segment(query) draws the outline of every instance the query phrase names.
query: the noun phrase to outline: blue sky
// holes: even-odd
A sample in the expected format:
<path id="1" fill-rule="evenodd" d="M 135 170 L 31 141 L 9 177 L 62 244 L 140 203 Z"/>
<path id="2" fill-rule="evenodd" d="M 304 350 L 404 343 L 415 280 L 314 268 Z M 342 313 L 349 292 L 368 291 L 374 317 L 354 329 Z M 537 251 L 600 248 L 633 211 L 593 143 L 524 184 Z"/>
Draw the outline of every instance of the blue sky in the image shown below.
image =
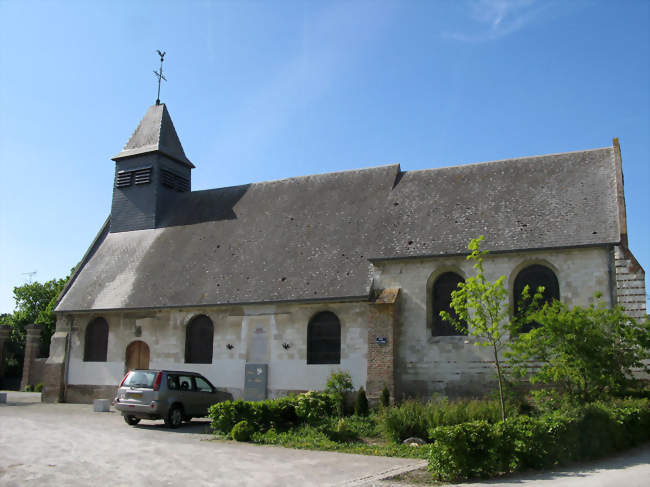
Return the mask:
<path id="1" fill-rule="evenodd" d="M 0 313 L 13 310 L 12 287 L 27 282 L 27 272 L 36 271 L 35 281 L 65 276 L 80 259 L 110 211 L 114 155 L 119 152 L 156 96 L 157 49 L 166 50 L 161 100 L 167 104 L 188 157 L 194 162 L 193 189 L 204 189 L 301 175 L 397 163 L 409 170 L 610 146 L 613 136 L 621 139 L 631 249 L 644 267 L 650 271 L 650 233 L 646 209 L 650 208 L 650 1 L 542 1 L 528 0 L 426 1 L 310 1 L 64 2 L 0 0 Z"/>

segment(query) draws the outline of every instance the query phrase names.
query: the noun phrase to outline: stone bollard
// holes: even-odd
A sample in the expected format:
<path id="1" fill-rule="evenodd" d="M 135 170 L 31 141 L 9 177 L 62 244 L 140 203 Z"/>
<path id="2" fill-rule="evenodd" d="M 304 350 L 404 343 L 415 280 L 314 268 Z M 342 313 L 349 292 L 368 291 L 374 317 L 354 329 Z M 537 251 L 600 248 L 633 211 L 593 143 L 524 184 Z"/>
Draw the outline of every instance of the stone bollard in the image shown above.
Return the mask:
<path id="1" fill-rule="evenodd" d="M 110 401 L 107 399 L 95 399 L 93 402 L 93 408 L 94 412 L 109 412 L 110 410 Z"/>
<path id="2" fill-rule="evenodd" d="M 6 404 L 7 402 L 7 393 L 0 393 L 0 404 Z"/>

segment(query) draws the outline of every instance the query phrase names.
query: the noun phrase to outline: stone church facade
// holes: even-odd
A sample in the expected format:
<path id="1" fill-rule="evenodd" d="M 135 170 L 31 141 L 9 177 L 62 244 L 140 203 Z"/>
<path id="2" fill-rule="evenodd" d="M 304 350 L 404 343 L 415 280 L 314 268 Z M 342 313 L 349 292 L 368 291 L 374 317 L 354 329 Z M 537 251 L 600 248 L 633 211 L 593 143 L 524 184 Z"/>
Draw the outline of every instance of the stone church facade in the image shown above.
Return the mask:
<path id="1" fill-rule="evenodd" d="M 88 402 L 95 398 L 111 398 L 125 371 L 131 368 L 160 368 L 199 371 L 218 387 L 238 397 L 247 397 L 245 374 L 247 364 L 263 365 L 266 371 L 266 397 L 324 387 L 327 376 L 336 369 L 350 372 L 356 388 L 364 386 L 372 399 L 387 385 L 394 397 L 440 393 L 450 396 L 479 395 L 493 379 L 493 365 L 486 350 L 473 345 L 473 338 L 459 334 L 438 318 L 439 310 L 448 309 L 451 289 L 461 280 L 474 274 L 465 249 L 470 239 L 485 234 L 485 248 L 491 251 L 485 263 L 489 280 L 505 275 L 513 307 L 523 285 L 545 285 L 547 296 L 574 305 L 588 305 L 599 291 L 608 304 L 621 303 L 631 316 L 645 316 L 645 274 L 628 248 L 621 155 L 616 138 L 613 147 L 419 171 L 402 171 L 399 164 L 202 191 L 191 191 L 191 163 L 185 154 L 165 104 L 151 106 L 122 151 L 113 158 L 116 165 L 111 212 L 61 296 L 56 308 L 57 324 L 45 370 L 45 401 Z"/>

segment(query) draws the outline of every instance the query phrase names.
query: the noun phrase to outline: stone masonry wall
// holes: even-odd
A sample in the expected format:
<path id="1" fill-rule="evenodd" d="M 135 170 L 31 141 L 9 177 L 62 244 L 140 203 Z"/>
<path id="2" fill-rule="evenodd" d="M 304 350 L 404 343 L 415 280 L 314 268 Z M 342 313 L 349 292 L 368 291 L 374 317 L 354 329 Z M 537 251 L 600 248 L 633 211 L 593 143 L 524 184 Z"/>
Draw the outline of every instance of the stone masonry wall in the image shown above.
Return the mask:
<path id="1" fill-rule="evenodd" d="M 454 271 L 464 278 L 476 275 L 471 263 L 464 256 L 376 262 L 373 275 L 375 288 L 401 288 L 399 312 L 397 316 L 396 357 L 396 400 L 411 396 L 430 397 L 433 393 L 449 396 L 475 396 L 491 390 L 495 379 L 494 364 L 489 350 L 475 345 L 475 339 L 469 336 L 433 336 L 432 330 L 431 289 L 436 279 L 445 272 Z M 610 295 L 610 249 L 605 247 L 496 254 L 489 255 L 484 264 L 487 279 L 493 281 L 504 274 L 512 303 L 514 281 L 518 272 L 530 264 L 543 264 L 552 269 L 558 279 L 561 300 L 569 304 L 586 305 L 593 302 L 595 292 L 600 291 L 606 301 Z M 489 249 L 489 241 L 484 247 Z"/>
<path id="2" fill-rule="evenodd" d="M 73 314 L 58 317 L 57 330 L 62 338 L 70 327 L 70 356 L 68 362 L 66 401 L 87 402 L 111 393 L 111 388 L 120 383 L 125 371 L 125 352 L 128 345 L 137 340 L 145 342 L 150 350 L 150 368 L 197 371 L 207 377 L 216 387 L 229 392 L 236 398 L 243 397 L 245 363 L 264 363 L 269 364 L 267 394 L 271 398 L 293 392 L 324 389 L 327 378 L 334 370 L 350 371 L 355 389 L 366 385 L 367 369 L 369 309 L 371 302 L 356 303 L 334 303 L 231 306 L 209 308 Z M 312 316 L 321 311 L 331 311 L 337 315 L 341 324 L 341 364 L 307 364 L 307 326 Z M 206 314 L 214 323 L 213 359 L 211 364 L 188 364 L 184 361 L 186 325 L 198 314 Z M 84 333 L 89 322 L 101 315 L 109 325 L 107 362 L 83 362 Z M 51 375 L 60 373 L 60 369 L 52 369 Z M 65 345 L 62 341 L 57 350 Z"/>
<path id="3" fill-rule="evenodd" d="M 616 279 L 616 290 L 617 302 L 624 307 L 628 315 L 634 318 L 643 318 L 646 314 L 646 303 L 645 272 L 629 250 L 623 246 L 616 246 L 615 251 Z"/>

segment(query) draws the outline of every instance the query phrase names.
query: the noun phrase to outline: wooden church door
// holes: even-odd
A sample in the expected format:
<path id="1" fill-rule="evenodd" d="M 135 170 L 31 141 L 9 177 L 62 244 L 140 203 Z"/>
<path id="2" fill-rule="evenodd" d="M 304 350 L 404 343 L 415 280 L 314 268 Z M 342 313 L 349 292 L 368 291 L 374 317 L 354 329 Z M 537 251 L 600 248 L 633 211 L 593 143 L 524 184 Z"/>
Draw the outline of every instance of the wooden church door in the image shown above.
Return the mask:
<path id="1" fill-rule="evenodd" d="M 128 345 L 126 352 L 126 370 L 141 369 L 149 369 L 149 360 L 150 354 L 148 345 L 142 341 L 135 341 Z"/>

